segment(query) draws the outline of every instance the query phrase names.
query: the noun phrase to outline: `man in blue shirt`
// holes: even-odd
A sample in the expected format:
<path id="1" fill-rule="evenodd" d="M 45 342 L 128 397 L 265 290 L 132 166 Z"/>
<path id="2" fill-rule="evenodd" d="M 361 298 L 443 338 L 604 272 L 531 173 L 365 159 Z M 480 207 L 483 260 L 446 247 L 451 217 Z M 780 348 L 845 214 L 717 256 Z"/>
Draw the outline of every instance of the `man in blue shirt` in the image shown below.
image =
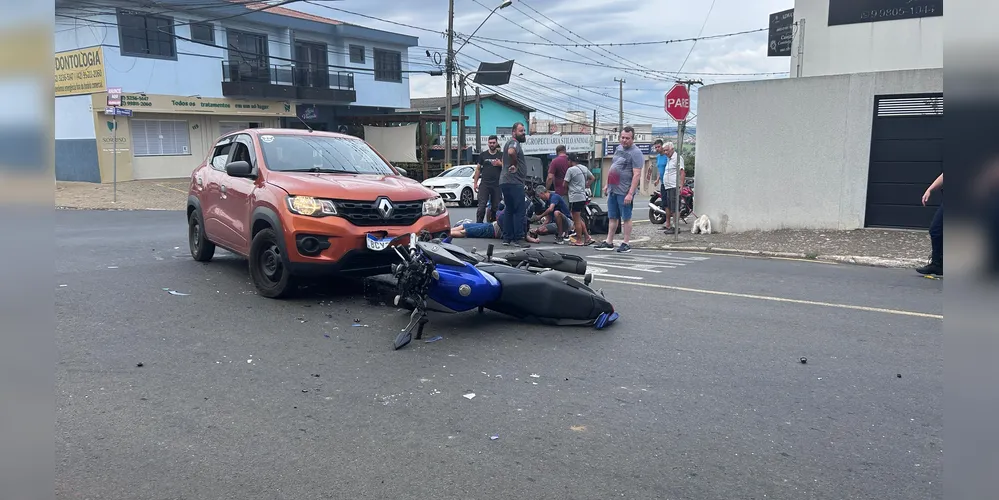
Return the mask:
<path id="1" fill-rule="evenodd" d="M 556 244 L 563 244 L 566 236 L 567 229 L 572 224 L 568 216 L 571 212 L 568 202 L 560 195 L 554 192 L 549 191 L 545 186 L 539 185 L 535 191 L 540 199 L 547 203 L 547 209 L 542 213 L 535 217 L 540 218 L 547 216 L 552 215 L 557 227 Z"/>

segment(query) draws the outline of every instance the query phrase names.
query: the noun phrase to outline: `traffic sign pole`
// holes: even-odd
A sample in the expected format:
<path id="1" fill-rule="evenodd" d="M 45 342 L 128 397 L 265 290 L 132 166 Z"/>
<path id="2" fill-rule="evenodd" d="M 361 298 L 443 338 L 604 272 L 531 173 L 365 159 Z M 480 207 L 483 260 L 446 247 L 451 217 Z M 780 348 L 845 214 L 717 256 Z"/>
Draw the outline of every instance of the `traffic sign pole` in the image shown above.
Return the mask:
<path id="1" fill-rule="evenodd" d="M 680 164 L 682 160 L 682 152 L 686 122 L 690 112 L 690 100 L 689 87 L 693 84 L 703 84 L 698 80 L 680 80 L 665 94 L 664 110 L 678 122 L 678 135 L 676 151 L 677 159 L 677 167 L 675 183 L 673 219 L 674 241 L 679 241 L 679 201 L 681 188 L 680 183 Z"/>

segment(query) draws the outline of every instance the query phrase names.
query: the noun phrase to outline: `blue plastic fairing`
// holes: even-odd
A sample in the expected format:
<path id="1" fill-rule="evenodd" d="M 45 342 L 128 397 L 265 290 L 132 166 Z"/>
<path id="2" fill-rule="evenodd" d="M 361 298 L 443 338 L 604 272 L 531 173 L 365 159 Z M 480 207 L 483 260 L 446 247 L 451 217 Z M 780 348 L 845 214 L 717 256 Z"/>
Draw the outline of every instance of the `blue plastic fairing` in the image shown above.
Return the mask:
<path id="1" fill-rule="evenodd" d="M 457 312 L 467 311 L 497 300 L 500 295 L 501 285 L 492 275 L 480 271 L 471 264 L 464 263 L 460 266 L 446 265 L 437 265 L 436 267 L 439 277 L 431 286 L 428 296 L 436 302 Z M 463 285 L 467 286 L 467 295 L 462 295 L 461 291 Z"/>

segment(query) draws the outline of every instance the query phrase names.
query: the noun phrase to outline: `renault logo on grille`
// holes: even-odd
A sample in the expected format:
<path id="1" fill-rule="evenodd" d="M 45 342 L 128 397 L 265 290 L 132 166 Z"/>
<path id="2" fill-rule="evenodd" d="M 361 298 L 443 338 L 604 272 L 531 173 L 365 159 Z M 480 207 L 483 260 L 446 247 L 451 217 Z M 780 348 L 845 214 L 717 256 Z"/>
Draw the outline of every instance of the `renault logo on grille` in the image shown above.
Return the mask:
<path id="1" fill-rule="evenodd" d="M 376 208 L 381 216 L 384 218 L 389 218 L 393 214 L 394 208 L 391 202 L 386 198 L 380 198 L 376 203 Z"/>

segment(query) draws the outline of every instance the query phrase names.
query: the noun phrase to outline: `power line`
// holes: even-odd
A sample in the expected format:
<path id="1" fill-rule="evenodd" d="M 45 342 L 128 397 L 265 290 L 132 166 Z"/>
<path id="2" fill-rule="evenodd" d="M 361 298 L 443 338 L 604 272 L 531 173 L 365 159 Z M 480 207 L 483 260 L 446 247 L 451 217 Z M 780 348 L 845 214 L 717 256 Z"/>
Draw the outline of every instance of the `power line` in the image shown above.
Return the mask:
<path id="1" fill-rule="evenodd" d="M 317 3 L 310 0 L 302 0 L 306 3 L 315 6 L 335 11 L 341 12 L 387 23 L 405 27 L 421 31 L 434 33 L 439 35 L 446 36 L 446 31 L 440 31 L 389 20 L 373 16 L 358 13 Z"/>
<path id="2" fill-rule="evenodd" d="M 253 56 L 259 56 L 259 54 L 230 47 L 226 47 L 173 34 L 160 32 L 174 38 L 210 47 L 227 50 L 231 53 L 236 53 Z M 349 72 L 367 74 L 375 74 L 374 69 L 352 67 L 326 64 L 327 65 L 312 65 L 315 67 L 323 69 L 337 69 Z M 61 17 L 99 24 L 117 26 L 117 23 L 88 19 L 57 13 L 55 17 Z M 297 63 L 301 63 L 302 61 L 270 55 L 269 54 L 268 59 Z M 427 73 L 427 70 L 401 70 L 400 73 Z"/>
<path id="3" fill-rule="evenodd" d="M 90 23 L 112 27 L 119 27 L 118 23 L 114 22 L 83 18 L 64 14 L 57 14 L 57 16 L 80 21 L 84 23 Z M 415 61 L 411 60 L 407 63 L 411 66 L 422 66 L 436 68 L 435 64 L 429 62 Z M 328 46 L 328 52 L 339 55 L 350 55 L 349 51 L 338 50 L 341 48 L 334 46 Z M 293 43 L 280 40 L 268 39 L 268 44 L 273 44 L 290 47 L 294 45 Z M 83 26 L 74 26 L 72 27 L 55 31 L 57 33 L 78 30 Z M 365 47 L 365 57 L 373 56 L 374 52 L 374 48 Z M 356 68 L 349 68 L 360 72 L 373 70 L 366 68 Z M 413 48 L 439 50 L 434 47 L 417 46 Z M 105 15 L 110 14 L 107 12 L 95 12 L 91 15 Z M 170 35 L 186 41 L 192 40 L 176 35 Z M 213 46 L 202 42 L 192 41 L 203 45 Z M 231 50 L 229 47 L 214 46 L 216 47 Z M 194 24 L 204 21 L 193 21 Z M 296 60 L 292 62 L 304 62 Z"/>
<path id="4" fill-rule="evenodd" d="M 702 35 L 707 22 L 710 18 L 711 13 L 716 2 L 716 0 L 712 0 L 710 7 L 703 23 L 698 33 L 698 38 Z M 695 40 L 687 54 L 677 73 L 674 77 L 679 77 L 679 73 L 685 65 L 697 44 L 697 41 Z"/>
<path id="5" fill-rule="evenodd" d="M 770 28 L 766 27 L 752 30 L 689 38 L 634 42 L 585 43 L 567 44 L 546 43 L 493 38 L 477 37 L 481 40 L 486 41 L 528 45 L 545 46 L 570 47 L 602 47 L 625 46 L 657 45 L 723 38 L 766 31 Z"/>
<path id="6" fill-rule="evenodd" d="M 585 43 L 594 43 L 589 40 L 579 35 L 568 28 L 547 16 L 522 0 L 520 0 L 520 4 L 535 12 L 541 16 Z M 651 71 L 651 68 L 642 65 L 601 47 L 596 47 L 603 52 L 615 58 L 634 65 L 641 69 Z M 573 40 L 567 36 L 553 29 L 549 28 L 554 32 L 558 33 L 564 38 L 572 42 Z M 594 49 L 589 49 L 592 51 L 596 52 Z"/>

